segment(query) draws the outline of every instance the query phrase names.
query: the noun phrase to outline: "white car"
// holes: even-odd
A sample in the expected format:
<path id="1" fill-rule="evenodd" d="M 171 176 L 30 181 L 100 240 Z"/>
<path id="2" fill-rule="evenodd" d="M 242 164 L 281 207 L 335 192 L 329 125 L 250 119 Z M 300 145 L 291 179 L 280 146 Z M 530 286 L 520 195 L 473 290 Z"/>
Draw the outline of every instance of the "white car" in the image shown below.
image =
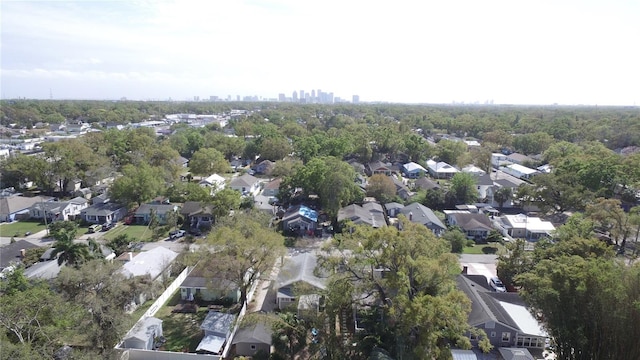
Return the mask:
<path id="1" fill-rule="evenodd" d="M 182 230 L 173 230 L 175 231 L 171 231 L 169 234 L 170 239 L 175 239 L 180 238 L 186 235 L 186 231 Z"/>
<path id="2" fill-rule="evenodd" d="M 497 277 L 491 277 L 489 280 L 489 285 L 494 291 L 499 292 L 506 292 L 506 288 L 499 278 Z"/>

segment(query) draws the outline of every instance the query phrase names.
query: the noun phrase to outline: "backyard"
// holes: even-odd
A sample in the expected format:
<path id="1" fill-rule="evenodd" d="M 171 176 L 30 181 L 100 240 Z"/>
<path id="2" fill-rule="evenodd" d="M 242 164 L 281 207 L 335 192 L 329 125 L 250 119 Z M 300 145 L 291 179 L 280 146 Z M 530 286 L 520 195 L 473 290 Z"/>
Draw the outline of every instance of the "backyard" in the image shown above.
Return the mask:
<path id="1" fill-rule="evenodd" d="M 163 307 L 159 309 L 155 316 L 163 321 L 163 335 L 166 339 L 166 343 L 162 346 L 161 350 L 177 352 L 194 352 L 204 335 L 200 327 L 201 324 L 209 311 L 207 307 L 199 307 L 197 313 L 172 313 L 174 306 L 180 303 L 180 291 L 176 291 L 172 297 L 167 301 Z"/>
<path id="2" fill-rule="evenodd" d="M 16 221 L 18 222 L 8 223 L 10 224 L 4 223 L 0 226 L 0 236 L 9 237 L 24 237 L 26 233 L 31 232 L 29 233 L 34 234 L 38 232 L 46 229 L 44 223 L 37 221 Z"/>

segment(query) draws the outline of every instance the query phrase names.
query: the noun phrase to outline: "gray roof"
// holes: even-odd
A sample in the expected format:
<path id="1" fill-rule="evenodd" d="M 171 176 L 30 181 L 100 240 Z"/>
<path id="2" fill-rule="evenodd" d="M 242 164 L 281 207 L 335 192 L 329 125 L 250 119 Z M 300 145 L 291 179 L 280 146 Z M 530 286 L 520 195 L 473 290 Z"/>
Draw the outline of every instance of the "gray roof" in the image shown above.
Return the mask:
<path id="1" fill-rule="evenodd" d="M 21 254 L 21 249 L 30 249 L 39 247 L 26 240 L 20 240 L 13 243 L 0 248 L 0 269 L 4 268 L 14 263 L 21 263 L 22 259 Z"/>
<path id="2" fill-rule="evenodd" d="M 483 324 L 489 321 L 493 321 L 518 331 L 520 330 L 517 324 L 503 307 L 498 303 L 501 301 L 524 306 L 524 303 L 517 293 L 501 293 L 495 292 L 488 286 L 487 279 L 484 275 L 459 275 L 457 278 L 458 288 L 464 292 L 471 301 L 471 312 L 469 313 L 468 320 L 469 325 L 476 326 Z"/>
<path id="3" fill-rule="evenodd" d="M 369 202 L 371 203 L 366 203 L 362 206 L 355 204 L 351 204 L 338 210 L 337 220 L 340 221 L 350 220 L 355 224 L 366 224 L 376 228 L 386 226 L 386 222 L 382 208 L 380 204 Z"/>
<path id="4" fill-rule="evenodd" d="M 84 216 L 105 216 L 113 213 L 125 207 L 124 205 L 113 203 L 98 203 L 93 205 L 82 210 L 81 213 Z"/>
<path id="5" fill-rule="evenodd" d="M 389 211 L 393 209 L 400 209 L 404 208 L 404 205 L 396 202 L 385 203 L 385 208 Z"/>
<path id="6" fill-rule="evenodd" d="M 178 206 L 174 204 L 143 204 L 136 210 L 135 215 L 141 215 L 148 214 L 151 212 L 151 208 L 155 210 L 157 215 L 158 215 L 164 214 L 170 211 L 174 211 L 174 209 Z"/>
<path id="7" fill-rule="evenodd" d="M 272 328 L 263 322 L 256 322 L 258 323 L 245 324 L 239 328 L 235 335 L 231 344 L 246 343 L 261 343 L 270 345 L 272 341 Z"/>
<path id="8" fill-rule="evenodd" d="M 471 350 L 470 350 L 451 349 L 451 353 L 453 360 L 476 360 L 478 359 L 475 353 Z"/>
<path id="9" fill-rule="evenodd" d="M 19 195 L 14 195 L 12 196 L 4 197 L 0 197 L 0 214 L 11 214 L 23 210 L 30 208 L 34 204 L 42 202 L 47 202 L 52 198 L 46 198 L 41 196 L 31 197 L 26 197 Z"/>
<path id="10" fill-rule="evenodd" d="M 61 270 L 62 265 L 58 264 L 58 259 L 52 260 L 39 262 L 31 266 L 24 271 L 24 275 L 28 278 L 36 278 L 46 280 L 48 280 L 56 278 Z"/>
<path id="11" fill-rule="evenodd" d="M 426 190 L 435 189 L 439 189 L 440 185 L 436 182 L 433 181 L 426 177 L 421 177 L 415 181 L 415 186 L 421 189 Z"/>
<path id="12" fill-rule="evenodd" d="M 491 179 L 491 175 L 486 173 L 481 175 L 475 176 L 476 184 L 476 185 L 481 186 L 492 186 L 493 184 L 493 180 Z"/>
<path id="13" fill-rule="evenodd" d="M 536 360 L 529 351 L 528 349 L 524 348 L 501 348 L 503 347 L 497 349 L 504 360 Z"/>
<path id="14" fill-rule="evenodd" d="M 446 229 L 445 225 L 441 221 L 433 212 L 432 210 L 422 204 L 414 203 L 407 205 L 399 211 L 406 216 L 409 220 L 413 222 L 422 224 L 426 226 L 431 225 L 438 227 L 442 229 Z"/>
<path id="15" fill-rule="evenodd" d="M 480 229 L 489 230 L 493 229 L 491 221 L 485 214 L 475 213 L 455 213 L 450 216 L 456 219 L 457 226 L 458 226 L 464 230 L 473 230 Z"/>
<path id="16" fill-rule="evenodd" d="M 244 175 L 237 177 L 233 178 L 230 183 L 231 188 L 232 187 L 250 187 L 252 186 L 259 181 L 256 177 L 253 176 L 248 174 L 244 174 Z"/>
<path id="17" fill-rule="evenodd" d="M 301 281 L 305 282 L 320 289 L 325 289 L 326 285 L 327 279 L 318 277 L 314 274 L 317 264 L 317 254 L 311 250 L 307 252 L 295 253 L 290 256 L 285 258 L 285 262 L 280 271 L 276 283 L 276 287 L 279 288 Z"/>
<path id="18" fill-rule="evenodd" d="M 148 317 L 138 322 L 131 331 L 125 339 L 134 338 L 147 342 L 150 337 L 152 337 L 156 334 L 155 329 L 162 326 L 162 320 L 154 317 Z"/>
<path id="19" fill-rule="evenodd" d="M 183 204 L 180 213 L 187 216 L 191 216 L 199 214 L 205 214 L 212 215 L 212 206 L 201 203 L 203 202 L 193 201 L 188 201 Z"/>
<path id="20" fill-rule="evenodd" d="M 235 320 L 236 316 L 232 314 L 219 312 L 215 311 L 209 311 L 207 315 L 203 321 L 200 327 L 203 330 L 209 333 L 220 335 L 221 337 L 225 337 L 230 330 Z"/>
<path id="21" fill-rule="evenodd" d="M 211 273 L 207 272 L 204 266 L 197 265 L 187 276 L 180 286 L 184 288 L 199 288 L 204 289 L 209 288 L 230 290 L 237 289 L 238 285 L 233 281 L 218 277 Z"/>

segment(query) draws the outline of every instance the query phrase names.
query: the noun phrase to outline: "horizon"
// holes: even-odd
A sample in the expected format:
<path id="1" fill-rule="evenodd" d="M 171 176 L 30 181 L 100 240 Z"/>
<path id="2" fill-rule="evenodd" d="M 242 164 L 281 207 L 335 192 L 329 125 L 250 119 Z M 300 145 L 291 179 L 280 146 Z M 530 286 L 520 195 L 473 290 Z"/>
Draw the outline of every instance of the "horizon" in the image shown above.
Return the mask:
<path id="1" fill-rule="evenodd" d="M 224 101 L 229 97 L 257 96 L 263 101 L 278 98 L 278 94 L 322 89 L 350 102 L 353 95 L 359 95 L 361 103 L 419 104 L 504 105 L 567 106 L 636 106 L 640 100 L 640 48 L 633 46 L 640 29 L 636 14 L 640 13 L 640 3 L 621 0 L 602 3 L 595 1 L 538 2 L 529 4 L 498 0 L 480 3 L 470 0 L 446 2 L 401 1 L 396 3 L 352 1 L 344 4 L 336 0 L 315 4 L 291 0 L 247 1 L 148 1 L 132 2 L 110 1 L 1 1 L 1 99 L 78 100 L 189 101 L 215 96 Z"/>

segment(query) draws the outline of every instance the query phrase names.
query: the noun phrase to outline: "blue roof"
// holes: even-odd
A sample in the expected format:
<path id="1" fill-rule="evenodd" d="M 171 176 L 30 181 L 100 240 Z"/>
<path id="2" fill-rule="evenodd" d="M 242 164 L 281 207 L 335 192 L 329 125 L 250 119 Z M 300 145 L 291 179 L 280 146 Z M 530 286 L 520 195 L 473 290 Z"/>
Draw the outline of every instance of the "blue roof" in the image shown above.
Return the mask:
<path id="1" fill-rule="evenodd" d="M 318 216 L 317 212 L 305 206 L 300 206 L 298 212 L 303 216 L 315 222 L 317 222 L 318 218 Z"/>

